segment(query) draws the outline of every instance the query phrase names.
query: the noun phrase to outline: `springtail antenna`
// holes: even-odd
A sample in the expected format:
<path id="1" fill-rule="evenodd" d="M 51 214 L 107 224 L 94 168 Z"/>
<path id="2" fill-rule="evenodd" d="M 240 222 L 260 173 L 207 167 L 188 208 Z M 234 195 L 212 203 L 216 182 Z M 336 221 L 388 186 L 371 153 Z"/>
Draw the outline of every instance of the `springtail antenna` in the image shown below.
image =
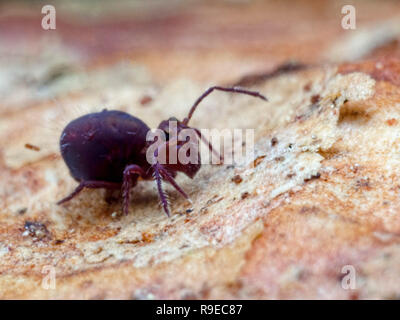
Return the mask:
<path id="1" fill-rule="evenodd" d="M 226 87 L 214 86 L 207 89 L 195 102 L 191 108 L 189 112 L 187 117 L 183 119 L 182 124 L 187 125 L 200 102 L 212 92 L 215 90 L 223 91 L 227 92 L 240 93 L 249 95 L 268 101 L 268 99 L 257 91 L 253 91 L 240 88 L 236 87 Z"/>

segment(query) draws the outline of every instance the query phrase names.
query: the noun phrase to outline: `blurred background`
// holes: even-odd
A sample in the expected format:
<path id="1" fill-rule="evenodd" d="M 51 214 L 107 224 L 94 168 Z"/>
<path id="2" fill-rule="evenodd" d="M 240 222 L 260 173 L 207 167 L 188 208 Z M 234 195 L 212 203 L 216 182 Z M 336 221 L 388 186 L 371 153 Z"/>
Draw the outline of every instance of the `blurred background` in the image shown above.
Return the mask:
<path id="1" fill-rule="evenodd" d="M 388 46 L 391 51 L 399 52 L 399 40 L 400 2 L 396 0 L 374 0 L 355 1 L 313 0 L 255 1 L 240 0 L 208 1 L 180 0 L 120 1 L 0 1 L 0 114 L 33 105 L 49 99 L 73 93 L 79 94 L 83 89 L 97 88 L 115 85 L 114 77 L 130 81 L 130 68 L 141 70 L 144 78 L 162 86 L 176 79 L 190 79 L 201 84 L 230 83 L 238 81 L 245 75 L 265 73 L 284 63 L 316 64 L 326 62 L 349 60 L 370 55 L 383 55 Z M 356 30 L 344 30 L 340 24 L 343 17 L 341 10 L 345 4 L 353 4 L 356 10 Z M 44 30 L 40 24 L 44 16 L 41 12 L 43 5 L 53 5 L 56 10 L 56 30 Z M 106 75 L 101 71 L 112 66 Z"/>

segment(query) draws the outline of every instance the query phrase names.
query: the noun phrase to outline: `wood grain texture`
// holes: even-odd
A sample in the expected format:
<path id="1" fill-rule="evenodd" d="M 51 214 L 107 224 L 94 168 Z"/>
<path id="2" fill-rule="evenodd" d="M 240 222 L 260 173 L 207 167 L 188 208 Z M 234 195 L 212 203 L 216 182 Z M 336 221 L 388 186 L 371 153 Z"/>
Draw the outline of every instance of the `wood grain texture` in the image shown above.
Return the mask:
<path id="1" fill-rule="evenodd" d="M 299 1 L 278 5 L 273 2 L 216 3 L 196 2 L 188 6 L 177 1 L 172 7 L 156 4 L 129 7 L 93 17 L 82 7 L 80 14 L 67 7 L 60 12 L 59 29 L 51 35 L 35 28 L 37 15 L 22 5 L 3 5 L 0 26 L 0 63 L 3 71 L 0 80 L 0 298 L 67 299 L 97 299 L 110 298 L 133 299 L 266 299 L 275 298 L 345 299 L 398 298 L 400 257 L 400 191 L 399 156 L 400 94 L 398 41 L 400 37 L 395 17 L 400 15 L 396 2 L 357 2 L 360 18 L 357 30 L 347 33 L 340 28 L 340 1 Z M 193 200 L 192 208 L 171 188 L 167 187 L 172 205 L 172 217 L 167 218 L 160 207 L 154 182 L 142 180 L 133 191 L 129 216 L 121 216 L 121 201 L 107 203 L 104 190 L 86 190 L 67 205 L 57 207 L 56 202 L 76 186 L 59 154 L 58 139 L 65 124 L 79 115 L 106 107 L 126 111 L 140 118 L 152 127 L 171 116 L 183 118 L 194 100 L 211 84 L 241 83 L 268 96 L 268 103 L 249 97 L 214 93 L 196 112 L 192 124 L 200 128 L 255 128 L 255 154 L 242 166 L 203 166 L 194 180 L 179 176 L 178 181 Z M 347 265 L 355 266 L 357 283 L 355 291 L 342 289 L 342 268 Z M 53 266 L 56 271 L 56 288 L 45 290 L 42 285 L 44 266 Z M 373 35 L 365 42 L 365 30 L 390 30 L 390 36 L 382 45 Z M 297 61 L 305 67 L 293 68 L 279 67 L 289 61 Z M 354 50 L 342 52 L 343 45 L 354 41 Z M 86 11 L 90 19 L 83 23 Z"/>

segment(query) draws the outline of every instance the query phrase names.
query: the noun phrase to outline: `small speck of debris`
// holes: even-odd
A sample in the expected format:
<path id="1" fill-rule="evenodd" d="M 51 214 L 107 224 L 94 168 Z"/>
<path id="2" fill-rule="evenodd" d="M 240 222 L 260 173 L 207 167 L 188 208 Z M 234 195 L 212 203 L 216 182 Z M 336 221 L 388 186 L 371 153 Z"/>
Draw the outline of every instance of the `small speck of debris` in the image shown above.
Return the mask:
<path id="1" fill-rule="evenodd" d="M 277 143 L 278 145 L 278 139 L 275 137 L 274 136 L 271 140 L 271 145 L 272 147 L 276 145 Z"/>
<path id="2" fill-rule="evenodd" d="M 118 215 L 118 213 L 117 212 L 113 212 L 111 215 L 112 218 L 116 218 Z"/>
<path id="3" fill-rule="evenodd" d="M 389 119 L 386 121 L 389 126 L 393 126 L 393 125 L 397 124 L 397 120 L 394 118 L 390 119 Z"/>
<path id="4" fill-rule="evenodd" d="M 245 199 L 249 197 L 250 193 L 249 195 L 249 192 L 245 192 L 241 194 L 241 199 Z"/>
<path id="5" fill-rule="evenodd" d="M 296 173 L 289 173 L 288 175 L 287 173 L 287 178 L 289 178 L 289 179 L 294 177 L 295 175 L 296 177 Z"/>
<path id="6" fill-rule="evenodd" d="M 360 166 L 359 164 L 355 164 L 351 166 L 350 169 L 351 170 L 355 173 L 357 172 Z"/>
<path id="7" fill-rule="evenodd" d="M 27 143 L 25 144 L 25 148 L 35 151 L 40 151 L 40 147 Z"/>
<path id="8" fill-rule="evenodd" d="M 265 157 L 265 155 L 261 156 L 260 156 L 256 158 L 253 162 L 253 167 L 257 167 L 262 161 Z"/>
<path id="9" fill-rule="evenodd" d="M 65 240 L 60 239 L 56 239 L 54 242 L 54 244 L 58 245 L 64 243 Z"/>
<path id="10" fill-rule="evenodd" d="M 312 104 L 315 104 L 319 102 L 320 100 L 320 95 L 316 94 L 318 95 L 315 95 L 311 96 L 310 100 Z"/>
<path id="11" fill-rule="evenodd" d="M 294 120 L 296 121 L 300 121 L 304 119 L 306 116 L 305 114 L 300 114 L 302 115 L 297 115 Z"/>
<path id="12" fill-rule="evenodd" d="M 311 90 L 312 82 L 311 84 L 310 82 L 306 84 L 303 89 L 307 92 Z"/>
<path id="13" fill-rule="evenodd" d="M 231 181 L 237 184 L 240 184 L 243 180 L 241 176 L 240 175 L 236 175 L 232 177 Z"/>
<path id="14" fill-rule="evenodd" d="M 262 201 L 262 205 L 263 207 L 267 207 L 272 203 L 270 201 L 264 200 Z"/>
<path id="15" fill-rule="evenodd" d="M 319 172 L 317 173 L 316 174 L 311 176 L 311 177 L 303 180 L 306 182 L 316 179 L 319 179 L 321 175 Z"/>
<path id="16" fill-rule="evenodd" d="M 200 209 L 200 213 L 203 213 L 201 214 L 206 213 L 208 212 L 208 208 L 207 207 L 203 207 Z"/>
<path id="17" fill-rule="evenodd" d="M 192 208 L 188 208 L 190 209 L 186 209 L 186 213 L 188 214 L 192 212 L 193 212 L 194 209 Z"/>
<path id="18" fill-rule="evenodd" d="M 17 213 L 21 215 L 25 214 L 27 212 L 27 208 L 22 208 L 18 210 Z"/>
<path id="19" fill-rule="evenodd" d="M 143 232 L 142 235 L 142 241 L 148 243 L 150 243 L 154 241 L 154 235 L 147 232 Z"/>
<path id="20" fill-rule="evenodd" d="M 370 187 L 370 181 L 368 177 L 363 177 L 359 179 L 356 182 L 356 186 L 359 187 L 366 187 L 366 188 Z"/>
<path id="21" fill-rule="evenodd" d="M 274 160 L 278 162 L 284 161 L 286 159 L 282 156 L 277 156 L 279 157 L 275 157 Z"/>
<path id="22" fill-rule="evenodd" d="M 226 167 L 227 171 L 229 169 L 233 169 L 234 167 L 234 165 L 227 165 Z"/>
<path id="23" fill-rule="evenodd" d="M 35 239 L 33 240 L 41 240 L 50 236 L 50 234 L 48 230 L 45 225 L 39 222 L 34 222 L 26 221 L 24 225 L 25 232 L 24 230 L 23 236 L 25 236 L 29 235 Z"/>
<path id="24" fill-rule="evenodd" d="M 140 100 L 140 104 L 144 106 L 149 104 L 149 103 L 153 101 L 153 98 L 152 97 L 148 95 L 144 95 Z"/>
<path id="25" fill-rule="evenodd" d="M 206 204 L 209 205 L 211 205 L 218 202 L 222 200 L 223 199 L 222 195 L 221 197 L 218 197 L 218 195 L 214 195 L 211 199 L 208 200 Z"/>

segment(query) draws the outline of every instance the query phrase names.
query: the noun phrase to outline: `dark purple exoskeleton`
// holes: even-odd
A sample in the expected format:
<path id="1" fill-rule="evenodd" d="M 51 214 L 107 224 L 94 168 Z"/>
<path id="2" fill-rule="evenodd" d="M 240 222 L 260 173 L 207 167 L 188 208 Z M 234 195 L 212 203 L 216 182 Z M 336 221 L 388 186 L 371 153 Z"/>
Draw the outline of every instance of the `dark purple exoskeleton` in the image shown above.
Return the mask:
<path id="1" fill-rule="evenodd" d="M 87 114 L 70 122 L 63 131 L 60 140 L 61 154 L 70 171 L 72 177 L 80 183 L 71 194 L 58 202 L 60 204 L 69 201 L 85 188 L 121 189 L 123 198 L 123 211 L 127 215 L 129 206 L 129 190 L 135 186 L 139 177 L 146 180 L 155 179 L 160 199 L 164 210 L 168 216 L 170 215 L 167 198 L 162 188 L 162 181 L 167 181 L 189 201 L 188 196 L 179 186 L 174 179 L 178 172 L 182 172 L 192 179 L 201 167 L 200 163 L 194 164 L 190 163 L 184 164 L 178 160 L 176 164 L 169 164 L 167 151 L 167 162 L 162 164 L 157 161 L 149 162 L 146 156 L 148 149 L 153 142 L 146 141 L 146 137 L 150 129 L 143 121 L 124 112 L 104 110 L 100 112 Z M 199 103 L 214 90 L 241 93 L 267 100 L 264 96 L 256 92 L 238 88 L 214 87 L 210 88 L 199 97 L 191 108 L 187 117 L 182 121 L 172 118 L 162 121 L 158 128 L 164 131 L 167 135 L 167 139 L 155 150 L 155 158 L 162 147 L 168 150 L 171 145 L 179 149 L 187 142 L 168 137 L 169 121 L 176 121 L 178 134 L 182 129 L 192 129 L 201 140 L 206 143 L 211 151 L 216 153 L 211 144 L 201 135 L 200 130 L 187 125 Z"/>

